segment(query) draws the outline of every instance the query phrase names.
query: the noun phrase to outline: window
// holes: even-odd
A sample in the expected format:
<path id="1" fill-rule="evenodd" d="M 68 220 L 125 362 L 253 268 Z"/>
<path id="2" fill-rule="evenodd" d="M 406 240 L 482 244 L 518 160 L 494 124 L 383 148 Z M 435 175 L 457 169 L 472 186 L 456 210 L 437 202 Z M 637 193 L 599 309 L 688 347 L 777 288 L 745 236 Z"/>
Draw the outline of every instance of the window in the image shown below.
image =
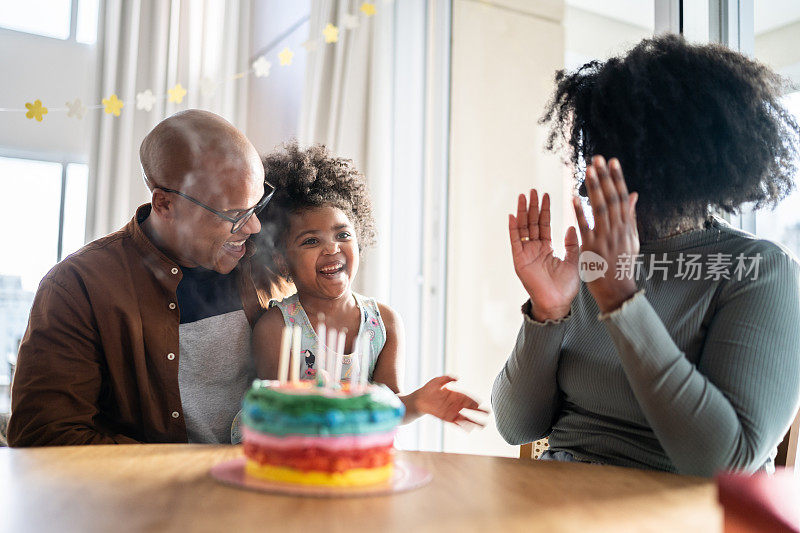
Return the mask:
<path id="1" fill-rule="evenodd" d="M 94 44 L 96 41 L 99 9 L 98 0 L 80 0 L 78 5 L 77 18 L 76 38 L 77 42 L 87 44 Z"/>
<path id="2" fill-rule="evenodd" d="M 99 0 L 27 0 L 23 2 L 16 0 L 0 0 L 0 27 L 22 32 L 34 34 L 64 40 L 75 40 L 80 43 L 89 44 L 94 44 L 96 40 L 99 5 Z"/>
<path id="3" fill-rule="evenodd" d="M 7 28 L 23 32 L 61 39 L 68 39 L 70 35 L 71 5 L 71 0 L 29 0 L 25 2 L 21 2 L 14 0 L 1 0 L 0 5 L 0 25 Z"/>
<path id="4" fill-rule="evenodd" d="M 630 0 L 614 0 L 602 3 L 589 0 L 565 0 L 564 27 L 565 46 L 564 57 L 564 65 L 567 70 L 575 70 L 591 60 L 605 60 L 613 56 L 622 54 L 642 40 L 653 35 L 655 26 L 655 5 L 652 1 Z M 586 197 L 580 197 L 589 226 L 594 227 L 593 214 Z M 553 246 L 559 256 L 563 254 L 563 238 L 553 240 Z M 574 217 L 568 208 L 565 212 L 565 223 L 574 225 Z M 567 188 L 571 191 L 575 181 L 570 176 L 566 181 Z"/>
<path id="5" fill-rule="evenodd" d="M 29 311 L 38 284 L 47 271 L 58 261 L 83 245 L 87 210 L 88 168 L 83 162 L 89 157 L 90 124 L 49 118 L 44 124 L 29 124 L 6 115 L 2 117 L 8 127 L 0 128 L 0 185 L 4 193 L 0 199 L 0 242 L 4 251 L 0 256 L 0 414 L 9 411 L 8 388 L 19 345 L 27 325 Z M 8 53 L 0 54 L 0 70 L 16 73 L 4 81 L 2 107 L 17 108 L 35 96 L 54 106 L 68 98 L 79 96 L 86 102 L 95 89 L 95 80 L 89 69 L 95 62 L 100 0 L 0 0 L 0 48 Z M 62 84 L 53 84 L 54 72 L 49 68 L 26 68 L 25 58 L 47 58 L 47 65 L 56 65 L 64 72 L 87 73 L 62 80 Z"/>
<path id="6" fill-rule="evenodd" d="M 800 87 L 800 3 L 780 0 L 761 0 L 755 4 L 754 15 L 754 54 L 757 59 L 767 64 L 787 79 L 795 89 Z M 759 236 L 782 243 L 800 257 L 800 191 L 796 190 L 773 210 L 766 208 L 755 213 L 755 233 Z M 800 121 L 800 90 L 785 95 L 784 100 L 785 105 L 794 115 L 796 120 Z M 800 185 L 800 175 L 795 177 L 797 185 Z"/>
<path id="7" fill-rule="evenodd" d="M 0 257 L 0 412 L 7 411 L 7 390 L 18 348 L 26 327 L 33 296 L 40 280 L 55 263 L 82 246 L 84 241 L 88 178 L 88 168 L 86 164 L 56 162 L 0 157 L 0 189 L 5 192 L 0 198 L 0 239 L 4 252 Z"/>
<path id="8" fill-rule="evenodd" d="M 566 0 L 564 19 L 565 43 L 565 68 L 574 69 L 594 59 L 604 60 L 614 55 L 623 53 L 643 39 L 652 36 L 654 31 L 655 11 L 653 2 L 637 0 L 613 0 L 602 2 L 590 0 Z"/>
<path id="9" fill-rule="evenodd" d="M 602 60 L 624 52 L 654 32 L 657 5 L 651 0 L 566 0 L 562 2 L 476 2 L 461 0 L 453 2 L 452 27 L 448 197 L 445 338 L 446 370 L 461 376 L 458 386 L 488 400 L 494 378 L 502 368 L 519 327 L 519 306 L 524 300 L 524 290 L 513 273 L 505 225 L 518 193 L 532 187 L 551 193 L 553 246 L 557 254 L 563 253 L 563 236 L 567 225 L 574 224 L 571 171 L 561 163 L 561 155 L 543 152 L 547 131 L 536 123 L 552 94 L 554 70 L 562 68 L 573 69 L 591 60 Z M 490 418 L 486 431 L 468 434 L 448 424 L 442 429 L 444 451 L 515 456 L 518 450 L 509 446 L 494 429 Z M 435 320 L 423 325 L 431 329 L 439 327 Z M 400 311 L 406 321 L 412 316 Z"/>
<path id="10" fill-rule="evenodd" d="M 773 210 L 766 208 L 756 212 L 755 216 L 757 236 L 782 243 L 800 258 L 800 191 L 796 188 L 794 192 L 786 198 Z M 785 105 L 794 114 L 796 122 L 800 123 L 800 92 L 795 92 L 785 97 Z M 800 161 L 796 161 L 799 169 Z"/>

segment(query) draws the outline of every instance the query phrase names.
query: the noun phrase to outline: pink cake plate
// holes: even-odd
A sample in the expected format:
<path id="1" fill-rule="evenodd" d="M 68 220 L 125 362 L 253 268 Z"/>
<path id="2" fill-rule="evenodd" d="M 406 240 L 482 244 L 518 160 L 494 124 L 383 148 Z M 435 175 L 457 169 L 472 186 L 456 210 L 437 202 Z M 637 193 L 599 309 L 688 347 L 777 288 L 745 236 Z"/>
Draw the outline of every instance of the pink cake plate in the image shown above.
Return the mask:
<path id="1" fill-rule="evenodd" d="M 388 482 L 361 487 L 332 487 L 297 485 L 251 478 L 245 475 L 245 457 L 235 459 L 219 463 L 211 468 L 210 475 L 217 480 L 225 484 L 240 488 L 258 491 L 288 495 L 319 497 L 358 497 L 387 495 L 416 489 L 427 485 L 432 479 L 432 474 L 426 470 L 402 459 L 396 459 L 393 477 Z"/>

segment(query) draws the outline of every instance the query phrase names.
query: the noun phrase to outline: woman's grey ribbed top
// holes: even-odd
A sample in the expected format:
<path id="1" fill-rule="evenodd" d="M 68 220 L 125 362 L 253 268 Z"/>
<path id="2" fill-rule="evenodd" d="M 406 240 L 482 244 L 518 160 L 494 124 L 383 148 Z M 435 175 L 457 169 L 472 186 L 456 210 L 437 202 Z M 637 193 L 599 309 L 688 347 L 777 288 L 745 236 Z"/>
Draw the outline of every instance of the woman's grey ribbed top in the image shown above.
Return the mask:
<path id="1" fill-rule="evenodd" d="M 493 384 L 492 401 L 498 429 L 507 442 L 520 445 L 549 435 L 550 449 L 568 451 L 580 460 L 709 476 L 722 469 L 756 470 L 771 464 L 775 448 L 786 432 L 800 403 L 800 267 L 791 254 L 779 246 L 734 229 L 718 218 L 703 228 L 641 246 L 641 275 L 636 278 L 640 291 L 615 312 L 602 316 L 584 283 L 566 319 L 536 323 L 526 311 L 514 350 Z M 699 280 L 696 268 L 689 265 L 700 264 Z"/>

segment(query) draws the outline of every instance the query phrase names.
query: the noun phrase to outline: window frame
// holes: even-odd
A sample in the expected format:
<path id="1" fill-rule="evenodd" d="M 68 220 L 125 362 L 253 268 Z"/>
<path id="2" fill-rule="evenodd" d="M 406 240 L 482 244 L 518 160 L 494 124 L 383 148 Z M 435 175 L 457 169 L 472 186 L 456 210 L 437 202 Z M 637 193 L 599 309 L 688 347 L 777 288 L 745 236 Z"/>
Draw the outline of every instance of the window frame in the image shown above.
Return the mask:
<path id="1" fill-rule="evenodd" d="M 754 5 L 753 0 L 709 0 L 710 19 L 709 35 L 710 41 L 718 43 L 752 57 L 754 53 L 754 41 L 755 37 L 754 24 Z M 750 233 L 756 234 L 756 216 L 755 211 L 748 209 L 742 209 L 739 213 L 730 215 L 725 214 L 724 218 L 734 226 Z"/>
<path id="2" fill-rule="evenodd" d="M 755 35 L 754 26 L 754 0 L 708 0 L 709 18 L 708 41 L 721 44 L 749 56 L 753 56 Z M 669 32 L 684 35 L 685 0 L 655 0 L 655 33 Z M 736 214 L 732 214 L 717 212 L 716 214 L 734 226 L 745 231 L 755 234 L 756 230 L 756 216 L 755 211 L 744 209 Z"/>
<path id="3" fill-rule="evenodd" d="M 0 24 L 0 32 L 9 32 L 33 36 L 37 38 L 50 39 L 63 42 L 85 46 L 97 46 L 97 34 L 94 42 L 89 43 L 77 40 L 79 3 L 87 0 L 70 0 L 70 10 L 69 33 L 68 37 L 64 38 L 56 37 L 32 31 L 28 31 L 24 30 L 7 27 Z M 99 23 L 99 12 L 101 7 L 98 2 L 98 25 Z"/>
<path id="4" fill-rule="evenodd" d="M 710 18 L 709 36 L 712 42 L 717 42 L 751 57 L 755 56 L 755 9 L 754 0 L 709 0 Z M 800 459 L 800 449 L 798 449 L 798 434 L 800 434 L 800 412 L 799 410 L 790 426 L 788 443 L 785 462 L 786 467 L 796 468 L 796 464 Z M 737 214 L 725 217 L 731 224 L 737 227 L 755 235 L 757 230 L 757 222 L 756 211 L 751 209 L 744 209 Z"/>
<path id="5" fill-rule="evenodd" d="M 57 244 L 56 263 L 60 262 L 64 257 L 63 251 L 64 231 L 64 224 L 66 209 L 67 168 L 69 164 L 84 165 L 88 165 L 88 161 L 83 161 L 67 157 L 61 157 L 45 152 L 23 152 L 15 150 L 10 150 L 0 147 L 0 157 L 4 158 L 61 164 L 60 196 L 59 213 L 59 220 Z M 84 231 L 84 242 L 85 240 L 85 229 Z"/>

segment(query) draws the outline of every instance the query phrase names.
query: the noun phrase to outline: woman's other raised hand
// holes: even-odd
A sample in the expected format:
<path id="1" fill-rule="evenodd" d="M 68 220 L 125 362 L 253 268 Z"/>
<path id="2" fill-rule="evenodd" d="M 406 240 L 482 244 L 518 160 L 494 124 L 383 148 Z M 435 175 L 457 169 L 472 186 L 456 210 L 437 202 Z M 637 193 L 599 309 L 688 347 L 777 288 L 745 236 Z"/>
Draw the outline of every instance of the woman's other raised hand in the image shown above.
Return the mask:
<path id="1" fill-rule="evenodd" d="M 637 292 L 633 269 L 620 277 L 615 274 L 618 261 L 624 257 L 635 257 L 639 251 L 639 242 L 635 207 L 638 196 L 636 192 L 628 194 L 620 163 L 613 157 L 607 165 L 603 156 L 593 156 L 591 165 L 587 169 L 585 182 L 594 219 L 594 229 L 589 229 L 580 200 L 573 197 L 573 203 L 581 235 L 581 252 L 594 252 L 606 261 L 608 268 L 603 276 L 587 283 L 587 287 L 595 299 L 601 312 L 609 312 L 616 309 Z"/>
<path id="2" fill-rule="evenodd" d="M 542 322 L 549 319 L 556 320 L 568 315 L 571 304 L 579 289 L 578 263 L 579 253 L 577 234 L 574 227 L 568 228 L 565 238 L 566 255 L 563 260 L 553 255 L 550 222 L 551 218 L 549 194 L 544 193 L 540 209 L 537 190 L 531 188 L 529 204 L 524 194 L 519 195 L 516 216 L 509 214 L 509 234 L 515 271 L 530 297 L 532 314 L 535 320 Z"/>

